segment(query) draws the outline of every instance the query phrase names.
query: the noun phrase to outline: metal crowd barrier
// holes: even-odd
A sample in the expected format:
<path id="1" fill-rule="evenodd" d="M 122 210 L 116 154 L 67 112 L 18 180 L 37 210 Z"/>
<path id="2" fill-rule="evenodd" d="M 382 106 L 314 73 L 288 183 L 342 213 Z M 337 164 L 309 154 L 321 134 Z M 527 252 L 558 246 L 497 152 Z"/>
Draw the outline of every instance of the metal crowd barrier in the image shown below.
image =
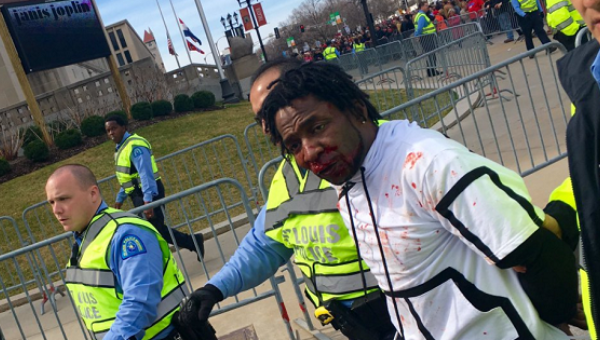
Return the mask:
<path id="1" fill-rule="evenodd" d="M 410 99 L 418 97 L 413 94 L 414 89 L 435 89 L 471 74 L 491 66 L 491 62 L 487 48 L 485 38 L 481 32 L 474 32 L 473 34 L 466 36 L 409 61 L 406 66 L 406 76 L 409 81 L 409 87 L 408 91 Z"/>
<path id="2" fill-rule="evenodd" d="M 580 46 L 581 45 L 584 38 L 585 37 L 587 37 L 587 41 L 589 41 L 593 39 L 593 37 L 587 26 L 585 27 L 584 27 L 577 33 L 576 37 L 575 46 L 576 48 Z"/>
<path id="3" fill-rule="evenodd" d="M 264 164 L 271 159 L 281 155 L 281 151 L 279 147 L 273 145 L 270 141 L 269 136 L 264 134 L 260 125 L 256 123 L 251 123 L 244 129 L 244 138 L 249 155 L 248 158 L 251 159 L 254 166 L 255 174 L 257 176 L 259 175 L 260 165 Z"/>
<path id="4" fill-rule="evenodd" d="M 199 263 L 195 253 L 183 252 L 175 245 L 175 258 L 186 279 L 187 286 L 191 290 L 201 287 L 217 271 L 221 269 L 238 245 L 241 237 L 236 229 L 235 216 L 243 214 L 251 226 L 254 222 L 254 213 L 251 202 L 242 184 L 235 179 L 223 178 L 178 193 L 130 211 L 134 213 L 141 213 L 144 209 L 162 206 L 168 221 L 172 219 L 170 213 L 172 206 L 183 207 L 184 223 L 187 231 L 191 233 L 199 229 L 208 231 L 205 235 L 207 241 L 205 258 Z M 34 298 L 30 293 L 30 283 L 26 277 L 28 273 L 36 270 L 27 259 L 42 254 L 46 254 L 37 260 L 45 273 L 56 273 L 55 286 L 64 291 L 64 269 L 70 254 L 70 250 L 74 240 L 71 233 L 63 233 L 37 243 L 0 255 L 0 263 L 7 262 L 15 268 L 17 282 L 10 285 L 21 287 L 24 293 L 19 302 L 15 297 L 9 296 L 9 290 L 4 278 L 0 277 L 0 285 L 11 313 L 0 313 L 0 325 L 6 339 L 28 339 L 32 338 L 53 339 L 88 339 L 87 331 L 77 314 L 77 309 L 67 291 L 68 298 L 58 298 L 52 301 L 52 312 L 39 317 L 33 304 Z M 218 305 L 210 315 L 218 315 L 274 296 L 289 339 L 295 339 L 278 285 L 285 281 L 284 276 L 274 276 L 269 279 L 270 288 L 266 287 L 257 288 L 226 300 Z M 204 201 L 202 197 L 214 197 L 211 202 Z"/>
<path id="5" fill-rule="evenodd" d="M 526 176 L 565 157 L 567 152 L 564 137 L 569 116 L 569 100 L 559 84 L 555 65 L 555 61 L 561 57 L 561 53 L 547 54 L 548 49 L 558 47 L 563 54 L 567 52 L 561 44 L 553 42 L 511 58 L 491 67 L 481 70 L 382 113 L 385 119 L 407 119 L 418 122 L 422 126 L 435 128 L 465 145 L 471 150 L 497 162 Z M 498 92 L 500 88 L 514 95 L 508 96 Z M 551 72 L 541 72 L 541 65 L 545 66 Z"/>

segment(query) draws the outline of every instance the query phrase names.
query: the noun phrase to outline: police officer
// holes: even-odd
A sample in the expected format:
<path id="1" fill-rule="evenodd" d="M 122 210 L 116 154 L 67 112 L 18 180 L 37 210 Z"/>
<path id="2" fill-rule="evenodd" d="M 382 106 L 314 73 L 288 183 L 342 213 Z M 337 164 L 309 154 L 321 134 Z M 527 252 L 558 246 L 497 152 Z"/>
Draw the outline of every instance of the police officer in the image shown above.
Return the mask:
<path id="1" fill-rule="evenodd" d="M 511 0 L 511 3 L 517 15 L 517 21 L 523 32 L 525 37 L 526 46 L 528 51 L 534 48 L 532 30 L 535 31 L 536 35 L 543 44 L 551 43 L 544 29 L 543 16 L 543 9 L 538 0 Z M 549 49 L 549 53 L 555 52 L 556 48 L 554 47 Z M 534 58 L 533 54 L 530 58 Z"/>
<path id="2" fill-rule="evenodd" d="M 151 339 L 174 339 L 178 336 L 171 324 L 171 320 L 186 292 L 184 277 L 173 258 L 166 242 L 150 223 L 134 215 L 108 207 L 101 197 L 95 176 L 88 168 L 82 165 L 66 165 L 58 168 L 49 178 L 45 187 L 47 198 L 55 216 L 66 231 L 73 232 L 76 242 L 73 248 L 71 258 L 67 266 L 66 283 L 72 298 L 88 330 L 98 339 L 108 340 Z"/>
<path id="3" fill-rule="evenodd" d="M 369 269 L 359 258 L 354 242 L 335 207 L 338 199 L 329 184 L 317 178 L 311 173 L 299 168 L 292 159 L 281 163 L 271 185 L 267 203 L 257 217 L 255 223 L 230 260 L 204 287 L 195 291 L 189 298 L 180 315 L 183 325 L 193 328 L 199 319 L 206 320 L 216 302 L 258 285 L 272 275 L 294 255 L 305 280 L 307 297 L 317 308 L 320 317 L 334 315 L 331 325 L 351 339 L 360 340 L 392 340 L 396 333 L 389 317 L 384 299 Z M 253 112 L 258 112 L 269 90 L 270 84 L 286 71 L 301 66 L 297 60 L 281 59 L 263 65 L 254 76 L 250 94 Z M 297 201 L 310 201 L 311 207 L 297 205 Z M 291 214 L 288 203 L 294 204 L 297 209 Z"/>
<path id="4" fill-rule="evenodd" d="M 323 52 L 323 55 L 326 61 L 330 61 L 331 60 L 336 59 L 340 56 L 339 52 L 335 46 L 335 42 L 332 40 L 326 43 L 327 46 Z"/>
<path id="5" fill-rule="evenodd" d="M 147 140 L 136 134 L 130 134 L 127 130 L 126 124 L 120 116 L 110 116 L 105 121 L 105 129 L 109 137 L 116 145 L 115 154 L 116 176 L 121 187 L 116 198 L 115 208 L 120 209 L 125 199 L 129 196 L 134 206 L 137 207 L 165 197 L 165 189 L 158 172 L 150 144 Z M 144 215 L 154 226 L 169 244 L 174 244 L 168 229 L 164 221 L 164 215 L 160 206 L 156 208 L 144 210 Z M 197 251 L 191 235 L 180 232 L 176 230 L 171 230 L 179 247 L 193 251 Z M 204 255 L 204 241 L 202 233 L 197 233 L 195 237 L 199 250 L 198 260 Z"/>
<path id="6" fill-rule="evenodd" d="M 420 37 L 420 43 L 425 53 L 435 50 L 437 48 L 436 35 L 435 37 L 436 28 L 427 14 L 429 10 L 429 4 L 425 1 L 420 1 L 418 4 L 420 11 L 414 16 L 414 23 L 416 28 L 415 32 L 415 36 Z M 427 64 L 427 73 L 428 77 L 431 77 L 442 74 L 436 68 L 437 59 L 435 54 L 433 54 L 428 57 Z"/>
<path id="7" fill-rule="evenodd" d="M 546 0 L 547 16 L 547 21 L 548 25 L 557 31 L 554 35 L 554 39 L 561 43 L 570 51 L 574 49 L 575 45 L 576 36 L 581 28 L 585 27 L 585 23 L 580 15 L 573 6 L 570 0 Z"/>
<path id="8" fill-rule="evenodd" d="M 357 57 L 359 66 L 362 74 L 368 74 L 368 63 L 366 59 L 366 55 L 363 53 L 365 50 L 365 43 L 360 40 L 358 37 L 354 39 L 353 50 L 353 51 Z"/>

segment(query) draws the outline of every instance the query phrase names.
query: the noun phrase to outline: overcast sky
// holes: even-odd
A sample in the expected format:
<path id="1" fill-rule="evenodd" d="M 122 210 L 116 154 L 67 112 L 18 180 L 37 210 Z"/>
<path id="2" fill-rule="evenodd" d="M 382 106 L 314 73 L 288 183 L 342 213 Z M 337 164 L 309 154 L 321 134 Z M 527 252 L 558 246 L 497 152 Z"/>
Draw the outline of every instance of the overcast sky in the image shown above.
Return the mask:
<path id="1" fill-rule="evenodd" d="M 127 19 L 142 39 L 144 30 L 150 28 L 153 32 L 167 70 L 172 70 L 177 68 L 176 58 L 168 53 L 166 32 L 155 0 L 96 0 L 104 24 L 108 25 L 122 20 Z M 181 18 L 190 29 L 202 42 L 201 47 L 206 54 L 202 55 L 197 52 L 190 52 L 193 63 L 204 63 L 206 58 L 206 63 L 215 64 L 206 38 L 206 33 L 202 25 L 194 0 L 172 0 L 177 15 Z M 225 38 L 219 39 L 224 36 L 224 30 L 220 20 L 221 16 L 226 17 L 228 13 L 232 14 L 240 8 L 236 0 L 201 0 L 213 39 L 218 45 L 220 53 L 228 46 Z M 262 5 L 268 24 L 259 28 L 264 42 L 267 36 L 273 32 L 273 28 L 289 16 L 294 8 L 301 3 L 297 0 L 261 0 Z M 169 0 L 158 0 L 165 18 L 168 30 L 179 58 L 181 67 L 190 63 L 183 44 Z M 254 30 L 252 30 L 253 40 L 258 49 L 258 39 Z"/>

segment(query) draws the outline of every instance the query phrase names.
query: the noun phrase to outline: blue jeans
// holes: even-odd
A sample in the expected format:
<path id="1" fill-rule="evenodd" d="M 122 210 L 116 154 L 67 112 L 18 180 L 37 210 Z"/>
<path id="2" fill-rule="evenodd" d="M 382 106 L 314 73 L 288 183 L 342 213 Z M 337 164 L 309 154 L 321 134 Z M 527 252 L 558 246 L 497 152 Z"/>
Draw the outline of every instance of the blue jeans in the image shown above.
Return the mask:
<path id="1" fill-rule="evenodd" d="M 503 31 L 507 31 L 506 36 L 507 34 L 507 39 L 514 39 L 514 37 L 511 22 L 509 13 L 505 12 L 503 12 L 498 15 L 498 18 L 500 26 Z"/>

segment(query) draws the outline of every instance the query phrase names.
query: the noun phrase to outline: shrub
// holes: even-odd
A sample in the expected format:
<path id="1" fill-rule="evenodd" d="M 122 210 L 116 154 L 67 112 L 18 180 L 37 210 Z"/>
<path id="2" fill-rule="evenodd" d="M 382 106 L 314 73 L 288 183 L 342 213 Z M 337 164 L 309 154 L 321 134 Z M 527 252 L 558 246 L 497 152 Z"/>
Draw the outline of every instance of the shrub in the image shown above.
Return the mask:
<path id="1" fill-rule="evenodd" d="M 58 134 L 55 138 L 55 144 L 59 149 L 63 150 L 71 148 L 82 144 L 82 139 L 81 134 L 78 130 L 74 129 L 70 129 L 62 132 Z"/>
<path id="2" fill-rule="evenodd" d="M 46 144 L 40 140 L 35 140 L 27 144 L 24 148 L 24 153 L 26 158 L 34 162 L 43 162 L 49 158 L 49 150 Z"/>
<path id="3" fill-rule="evenodd" d="M 207 108 L 212 107 L 215 103 L 215 97 L 213 93 L 208 91 L 199 91 L 195 93 L 191 97 L 194 103 L 194 107 L 197 108 Z"/>
<path id="4" fill-rule="evenodd" d="M 0 158 L 0 176 L 2 176 L 10 172 L 11 170 L 9 162 L 3 158 Z"/>
<path id="5" fill-rule="evenodd" d="M 192 100 L 188 95 L 184 94 L 181 94 L 174 97 L 174 108 L 176 112 L 183 112 L 192 111 L 194 108 L 194 104 Z"/>
<path id="6" fill-rule="evenodd" d="M 82 121 L 81 126 L 81 133 L 89 137 L 93 137 L 101 135 L 105 133 L 104 122 L 104 118 L 99 116 L 94 115 L 86 118 Z"/>
<path id="7" fill-rule="evenodd" d="M 105 119 L 110 117 L 113 116 L 118 116 L 122 118 L 127 125 L 128 121 L 128 118 L 126 112 L 122 110 L 118 110 L 116 111 L 112 111 L 108 113 L 104 116 Z"/>
<path id="8" fill-rule="evenodd" d="M 131 113 L 133 118 L 137 120 L 149 120 L 153 117 L 152 106 L 147 102 L 138 102 L 131 107 Z"/>
<path id="9" fill-rule="evenodd" d="M 26 128 L 25 127 L 23 145 L 26 145 L 32 142 L 37 140 L 40 141 L 43 139 L 42 132 L 39 126 L 35 125 L 32 125 Z"/>
<path id="10" fill-rule="evenodd" d="M 165 100 L 158 100 L 151 103 L 152 108 L 152 112 L 155 117 L 161 116 L 165 116 L 169 114 L 173 111 L 173 107 L 171 103 L 169 101 Z"/>

